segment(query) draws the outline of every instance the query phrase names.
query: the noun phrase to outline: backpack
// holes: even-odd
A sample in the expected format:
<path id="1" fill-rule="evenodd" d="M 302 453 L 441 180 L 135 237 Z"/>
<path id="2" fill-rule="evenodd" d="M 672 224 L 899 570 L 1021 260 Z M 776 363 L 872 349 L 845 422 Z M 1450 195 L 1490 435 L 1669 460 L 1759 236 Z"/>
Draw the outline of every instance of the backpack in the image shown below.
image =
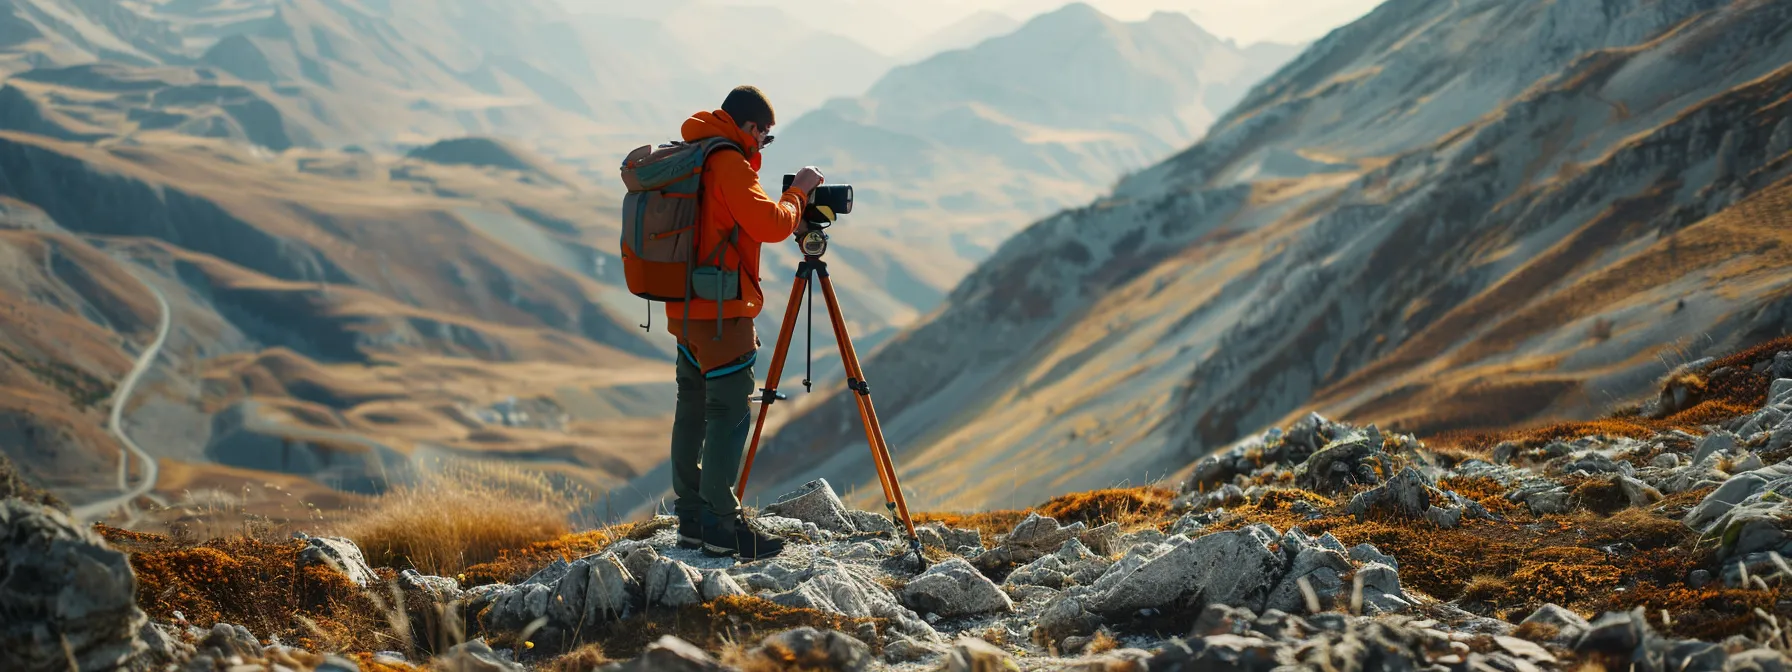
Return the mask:
<path id="1" fill-rule="evenodd" d="M 708 156 L 719 149 L 741 150 L 740 146 L 724 138 L 716 137 L 688 143 L 676 141 L 658 146 L 641 146 L 628 154 L 621 166 L 621 177 L 628 191 L 622 204 L 621 256 L 627 287 L 632 294 L 652 302 L 683 302 L 688 304 L 692 297 L 721 302 L 739 297 L 739 271 L 719 267 L 724 247 L 737 239 L 738 227 L 709 254 L 699 266 L 696 247 L 702 191 L 701 172 Z M 651 306 L 648 321 L 642 328 L 651 329 Z"/>

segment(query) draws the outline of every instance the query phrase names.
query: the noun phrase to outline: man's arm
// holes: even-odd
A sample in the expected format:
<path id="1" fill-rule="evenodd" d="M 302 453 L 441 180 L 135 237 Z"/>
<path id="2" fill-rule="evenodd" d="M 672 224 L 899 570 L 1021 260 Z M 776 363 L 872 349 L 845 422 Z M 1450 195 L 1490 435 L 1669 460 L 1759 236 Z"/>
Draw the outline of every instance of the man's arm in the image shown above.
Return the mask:
<path id="1" fill-rule="evenodd" d="M 718 181 L 724 203 L 746 236 L 762 244 L 776 243 L 788 239 L 797 228 L 805 205 L 805 194 L 793 188 L 783 193 L 778 201 L 771 199 L 759 184 L 758 176 L 743 157 L 732 152 L 718 152 L 710 163 L 711 176 Z"/>

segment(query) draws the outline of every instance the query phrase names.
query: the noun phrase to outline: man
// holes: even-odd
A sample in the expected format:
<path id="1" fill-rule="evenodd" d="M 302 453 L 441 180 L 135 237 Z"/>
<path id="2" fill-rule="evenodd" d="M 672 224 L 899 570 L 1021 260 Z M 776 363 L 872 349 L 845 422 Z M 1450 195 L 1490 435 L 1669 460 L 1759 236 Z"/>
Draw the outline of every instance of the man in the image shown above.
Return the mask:
<path id="1" fill-rule="evenodd" d="M 720 302 L 696 299 L 666 304 L 668 330 L 678 338 L 677 401 L 671 450 L 675 510 L 679 518 L 679 545 L 715 555 L 735 555 L 747 561 L 777 554 L 783 542 L 756 529 L 743 516 L 734 486 L 751 426 L 750 399 L 755 389 L 754 364 L 759 343 L 753 321 L 764 305 L 759 266 L 761 246 L 788 240 L 798 228 L 809 193 L 824 180 L 820 172 L 809 166 L 796 175 L 792 187 L 773 201 L 757 182 L 762 148 L 773 140 L 774 110 L 756 87 L 742 86 L 729 93 L 719 110 L 696 113 L 683 124 L 682 137 L 687 142 L 716 137 L 728 138 L 742 151 L 718 150 L 708 157 L 703 167 L 696 249 L 704 261 L 721 245 L 721 267 L 741 271 L 739 298 Z"/>

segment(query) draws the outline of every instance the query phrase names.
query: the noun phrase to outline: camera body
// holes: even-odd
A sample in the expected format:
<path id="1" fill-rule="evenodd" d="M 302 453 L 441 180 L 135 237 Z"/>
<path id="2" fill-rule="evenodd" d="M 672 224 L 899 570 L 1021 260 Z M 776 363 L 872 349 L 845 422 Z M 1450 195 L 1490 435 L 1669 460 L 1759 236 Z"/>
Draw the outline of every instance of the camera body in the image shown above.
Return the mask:
<path id="1" fill-rule="evenodd" d="M 820 229 L 833 223 L 838 215 L 851 214 L 853 203 L 853 187 L 849 183 L 839 185 L 820 185 L 811 193 L 809 203 L 804 212 L 804 220 Z M 794 182 L 795 174 L 784 174 L 781 191 L 788 190 Z"/>

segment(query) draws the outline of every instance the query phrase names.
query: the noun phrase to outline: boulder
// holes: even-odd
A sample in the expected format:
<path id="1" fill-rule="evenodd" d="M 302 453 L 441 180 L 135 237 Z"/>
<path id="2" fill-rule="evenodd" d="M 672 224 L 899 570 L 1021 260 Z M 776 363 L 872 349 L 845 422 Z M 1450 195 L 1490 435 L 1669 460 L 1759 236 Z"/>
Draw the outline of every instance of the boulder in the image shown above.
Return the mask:
<path id="1" fill-rule="evenodd" d="M 113 549 L 89 529 L 72 521 L 63 511 L 16 499 L 0 500 L 0 614 L 0 670 L 68 669 L 71 665 L 81 670 L 149 669 L 162 663 L 139 636 L 150 623 L 135 602 L 136 579 L 125 555 Z"/>
<path id="2" fill-rule="evenodd" d="M 1210 534 L 1192 540 L 1182 537 L 1173 537 L 1167 550 L 1147 559 L 1130 554 L 1103 574 L 1093 585 L 1087 604 L 1090 611 L 1102 614 L 1119 615 L 1146 608 L 1168 605 L 1196 593 L 1204 603 L 1220 603 L 1260 609 L 1285 569 L 1282 556 L 1269 548 L 1280 536 L 1255 527 Z"/>
<path id="3" fill-rule="evenodd" d="M 825 479 L 817 479 L 804 484 L 799 490 L 786 494 L 764 509 L 764 513 L 796 519 L 813 524 L 822 530 L 836 533 L 849 534 L 856 531 L 849 517 L 848 510 Z"/>
<path id="4" fill-rule="evenodd" d="M 613 663 L 597 668 L 598 672 L 730 672 L 731 668 L 723 665 L 703 650 L 672 635 L 665 635 L 649 646 L 635 659 L 622 663 Z"/>
<path id="5" fill-rule="evenodd" d="M 818 630 L 808 627 L 801 627 L 776 634 L 764 639 L 760 645 L 747 654 L 748 658 L 763 661 L 764 669 L 799 669 L 820 672 L 858 672 L 869 668 L 873 662 L 870 647 L 856 638 L 834 630 Z"/>
<path id="6" fill-rule="evenodd" d="M 1329 443 L 1306 459 L 1295 471 L 1296 484 L 1301 488 L 1324 494 L 1335 494 L 1357 484 L 1375 485 L 1381 482 L 1380 473 L 1393 473 L 1395 466 L 1393 459 L 1382 451 L 1380 446 L 1372 443 L 1364 432 L 1352 432 Z"/>
<path id="7" fill-rule="evenodd" d="M 857 510 L 847 510 L 846 516 L 854 531 L 861 534 L 882 534 L 897 536 L 902 534 L 896 523 L 886 516 L 867 511 Z"/>
<path id="8" fill-rule="evenodd" d="M 968 637 L 963 637 L 954 642 L 940 668 L 940 672 L 1006 672 L 1011 670 L 1018 672 L 1019 668 L 1005 651 L 981 639 Z"/>
<path id="9" fill-rule="evenodd" d="M 703 580 L 702 574 L 697 570 L 670 558 L 658 557 L 648 570 L 644 583 L 645 603 L 650 606 L 661 606 L 674 608 L 701 603 L 703 598 L 698 586 Z"/>
<path id="10" fill-rule="evenodd" d="M 1723 431 L 1713 431 L 1700 440 L 1691 461 L 1694 465 L 1703 462 L 1707 457 L 1732 453 L 1737 449 L 1739 443 L 1734 435 Z"/>
<path id="11" fill-rule="evenodd" d="M 1062 526 L 1053 518 L 1035 513 L 1031 513 L 1008 534 L 1001 539 L 1002 545 L 1014 549 L 1037 549 L 1043 554 L 1059 548 L 1063 543 L 1080 534 L 1087 528 L 1081 521 L 1068 526 Z"/>
<path id="12" fill-rule="evenodd" d="M 1155 671 L 1160 670 L 1194 672 L 1198 670 L 1224 670 L 1242 672 L 1266 672 L 1277 667 L 1276 657 L 1277 643 L 1262 638 L 1227 634 L 1185 640 L 1172 640 L 1158 653 L 1145 662 L 1144 669 Z"/>
<path id="13" fill-rule="evenodd" d="M 901 598 L 904 604 L 921 613 L 932 613 L 944 617 L 950 617 L 1012 611 L 1014 606 L 1011 600 L 1002 590 L 965 560 L 956 557 L 934 565 L 912 580 L 902 589 Z"/>
<path id="14" fill-rule="evenodd" d="M 221 659 L 236 656 L 247 658 L 258 658 L 262 652 L 262 646 L 257 638 L 243 626 L 224 623 L 216 623 L 199 642 L 196 648 L 198 653 Z"/>
<path id="15" fill-rule="evenodd" d="M 1068 637 L 1089 635 L 1095 632 L 1102 624 L 1100 617 L 1087 611 L 1080 597 L 1065 595 L 1048 604 L 1035 621 L 1032 636 L 1035 643 L 1041 646 L 1055 645 Z"/>
<path id="16" fill-rule="evenodd" d="M 309 537 L 306 541 L 306 545 L 297 552 L 296 565 L 301 568 L 313 565 L 323 565 L 339 571 L 357 586 L 364 588 L 377 582 L 377 576 L 365 560 L 359 548 L 351 541 L 344 538 L 322 537 Z"/>
<path id="17" fill-rule="evenodd" d="M 434 659 L 431 664 L 431 669 L 443 672 L 525 672 L 525 668 L 509 658 L 494 650 L 481 638 L 453 646 L 445 654 Z"/>
<path id="18" fill-rule="evenodd" d="M 817 558 L 811 566 L 798 570 L 791 570 L 785 581 L 793 585 L 786 591 L 764 595 L 771 601 L 786 606 L 816 609 L 854 618 L 890 618 L 892 629 L 912 637 L 930 641 L 938 639 L 938 633 L 914 612 L 902 606 L 868 569 L 845 564 L 833 559 Z M 767 579 L 742 576 L 750 585 Z"/>
<path id="19" fill-rule="evenodd" d="M 1576 613 L 1553 603 L 1547 603 L 1522 620 L 1520 625 L 1535 624 L 1552 628 L 1557 633 L 1548 640 L 1560 646 L 1570 646 L 1580 638 L 1590 627 L 1590 623 Z"/>
<path id="20" fill-rule="evenodd" d="M 923 544 L 935 546 L 954 552 L 966 547 L 978 549 L 982 549 L 981 533 L 974 529 L 951 528 L 941 523 L 935 522 L 917 526 L 916 531 Z"/>
<path id="21" fill-rule="evenodd" d="M 746 591 L 727 572 L 719 570 L 705 570 L 699 590 L 704 601 L 712 601 L 728 595 L 746 595 Z"/>

